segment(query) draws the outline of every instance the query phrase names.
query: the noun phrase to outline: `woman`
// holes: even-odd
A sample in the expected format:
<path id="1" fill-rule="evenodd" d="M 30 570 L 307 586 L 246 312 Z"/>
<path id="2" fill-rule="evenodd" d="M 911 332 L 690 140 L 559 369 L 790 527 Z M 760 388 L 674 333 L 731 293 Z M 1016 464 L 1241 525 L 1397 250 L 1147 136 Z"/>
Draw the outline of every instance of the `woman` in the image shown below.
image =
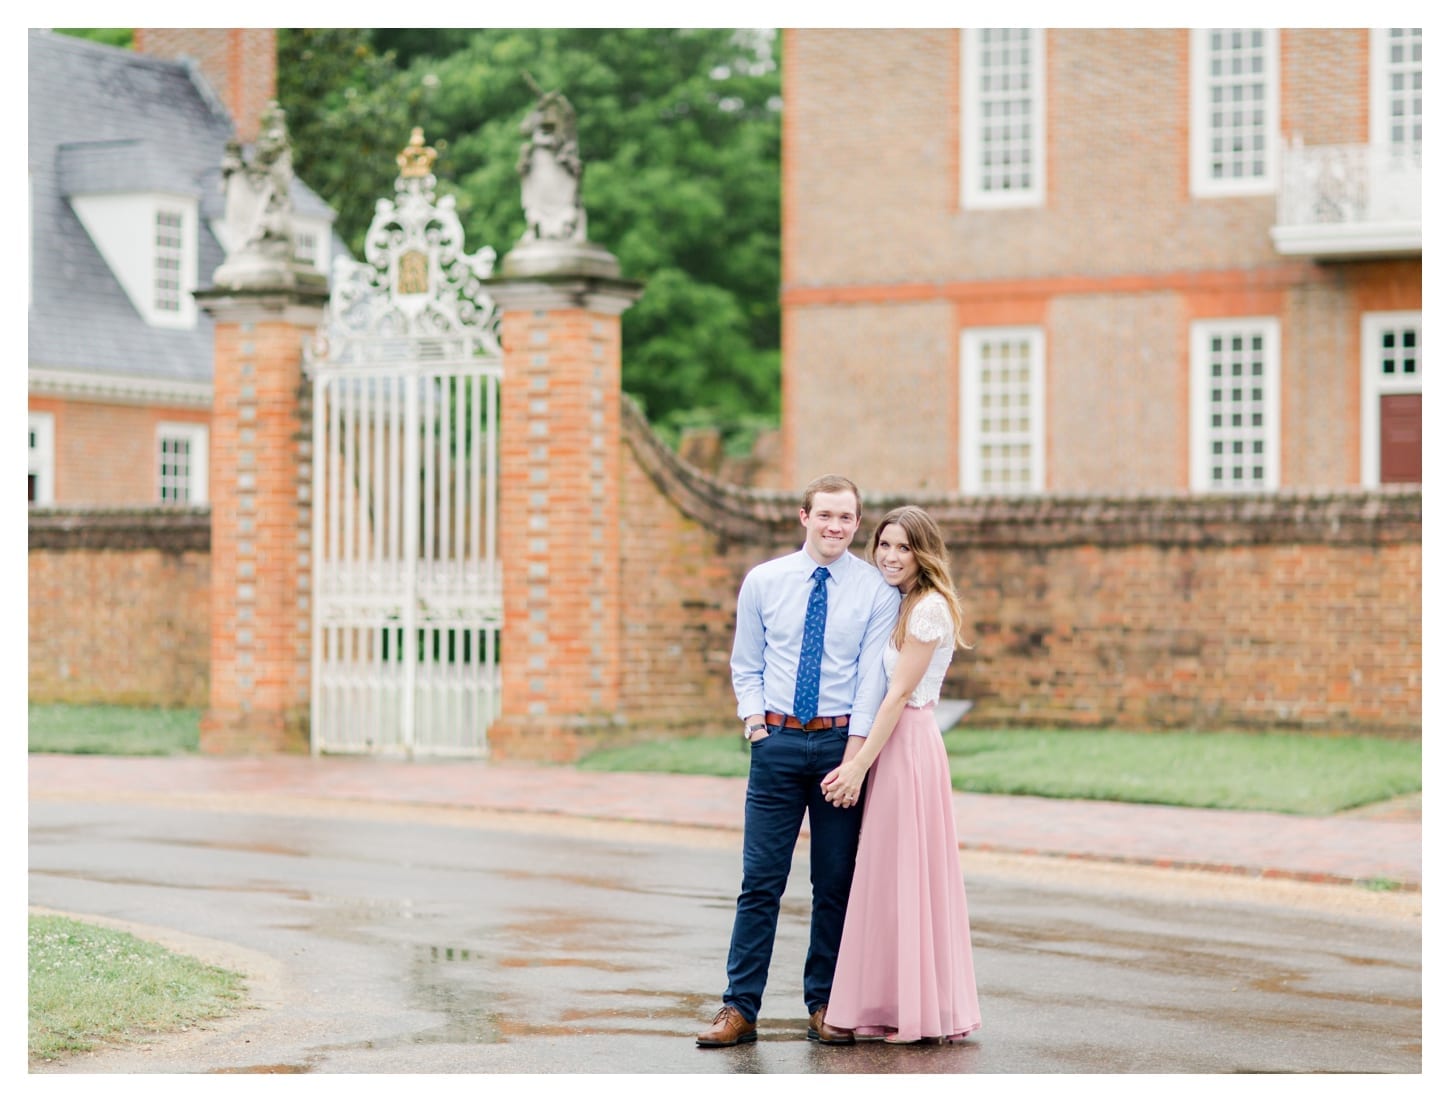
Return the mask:
<path id="1" fill-rule="evenodd" d="M 869 795 L 864 810 L 857 859 L 826 1023 L 857 1036 L 907 1045 L 921 1040 L 958 1041 L 980 1027 L 965 891 L 960 866 L 948 760 L 933 710 L 963 626 L 960 604 L 950 576 L 948 554 L 938 527 L 922 509 L 907 505 L 887 513 L 873 535 L 874 561 L 886 580 L 903 594 L 898 620 L 884 658 L 890 686 L 860 752 L 825 777 L 821 787 L 831 804 L 849 806 L 858 800 L 870 769 Z"/>

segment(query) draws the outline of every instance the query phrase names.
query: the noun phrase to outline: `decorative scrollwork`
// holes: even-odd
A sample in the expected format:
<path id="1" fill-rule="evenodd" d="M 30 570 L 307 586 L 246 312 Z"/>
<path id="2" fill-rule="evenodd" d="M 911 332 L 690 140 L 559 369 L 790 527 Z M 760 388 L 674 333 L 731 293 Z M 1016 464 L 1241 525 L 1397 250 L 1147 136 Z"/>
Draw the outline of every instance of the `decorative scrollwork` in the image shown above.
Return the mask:
<path id="1" fill-rule="evenodd" d="M 341 256 L 334 261 L 332 293 L 325 322 L 312 349 L 312 359 L 354 360 L 345 346 L 357 339 L 438 338 L 470 335 L 486 355 L 502 355 L 498 336 L 499 312 L 484 283 L 492 273 L 497 252 L 487 246 L 470 255 L 464 251 L 464 235 L 452 195 L 435 198 L 436 179 L 431 170 L 434 151 L 423 145 L 422 128 L 415 128 L 409 145 L 399 156 L 400 174 L 395 182 L 396 199 L 379 199 L 365 242 L 363 263 Z"/>

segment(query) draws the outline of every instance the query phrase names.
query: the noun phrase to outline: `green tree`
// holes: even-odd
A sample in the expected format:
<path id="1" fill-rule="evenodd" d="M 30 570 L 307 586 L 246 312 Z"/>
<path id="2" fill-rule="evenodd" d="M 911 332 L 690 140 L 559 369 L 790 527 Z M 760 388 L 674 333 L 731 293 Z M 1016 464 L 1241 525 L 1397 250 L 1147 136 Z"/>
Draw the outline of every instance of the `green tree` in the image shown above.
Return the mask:
<path id="1" fill-rule="evenodd" d="M 353 254 L 360 256 L 377 198 L 391 196 L 397 172 L 396 156 L 406 143 L 425 91 L 400 74 L 392 56 L 375 50 L 367 30 L 341 28 L 278 30 L 277 95 L 287 117 L 297 175 L 332 205 L 338 214 L 337 231 Z"/>
<path id="2" fill-rule="evenodd" d="M 720 29 L 284 30 L 279 47 L 279 91 L 293 135 L 299 175 L 338 208 L 344 237 L 356 250 L 378 196 L 390 194 L 396 154 L 417 124 L 440 155 L 435 169 L 442 191 L 453 193 L 471 247 L 511 248 L 524 230 L 515 163 L 522 138 L 517 129 L 535 97 L 523 75 L 566 94 L 578 113 L 589 236 L 618 255 L 625 276 L 646 281 L 645 295 L 624 317 L 623 385 L 663 430 L 708 419 L 728 429 L 750 428 L 777 418 L 779 387 L 779 56 L 774 34 Z"/>

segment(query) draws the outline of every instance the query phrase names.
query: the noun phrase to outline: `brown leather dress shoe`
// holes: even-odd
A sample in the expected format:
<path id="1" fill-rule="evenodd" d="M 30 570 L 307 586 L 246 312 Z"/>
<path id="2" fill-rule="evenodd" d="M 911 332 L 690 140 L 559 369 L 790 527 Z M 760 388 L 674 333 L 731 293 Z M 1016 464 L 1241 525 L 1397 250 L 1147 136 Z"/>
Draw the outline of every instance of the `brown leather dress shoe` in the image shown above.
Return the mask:
<path id="1" fill-rule="evenodd" d="M 825 1022 L 826 1006 L 821 1006 L 809 1016 L 808 1038 L 825 1044 L 848 1045 L 856 1043 L 854 1033 L 850 1030 L 839 1029 L 830 1025 Z"/>
<path id="2" fill-rule="evenodd" d="M 724 1005 L 718 1012 L 711 1027 L 698 1035 L 696 1039 L 697 1047 L 724 1047 L 757 1041 L 757 1036 L 754 1023 L 747 1021 L 734 1006 Z"/>

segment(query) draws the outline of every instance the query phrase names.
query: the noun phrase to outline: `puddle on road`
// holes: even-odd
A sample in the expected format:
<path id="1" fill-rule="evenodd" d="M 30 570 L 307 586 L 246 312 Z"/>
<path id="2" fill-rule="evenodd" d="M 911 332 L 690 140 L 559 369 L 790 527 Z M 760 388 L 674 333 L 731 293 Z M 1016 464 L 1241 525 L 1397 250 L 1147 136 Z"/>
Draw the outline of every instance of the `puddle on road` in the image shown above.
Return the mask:
<path id="1" fill-rule="evenodd" d="M 555 883 L 587 888 L 593 888 L 611 892 L 634 892 L 638 890 L 634 885 L 622 879 L 610 878 L 579 874 L 566 874 L 520 869 L 500 869 L 495 874 L 502 879 L 520 881 L 546 880 Z"/>
<path id="2" fill-rule="evenodd" d="M 175 883 L 137 877 L 111 876 L 79 870 L 30 869 L 31 874 L 96 883 L 191 891 L 208 891 L 238 893 L 261 893 L 274 894 L 296 900 L 311 901 L 313 894 L 304 890 L 273 883 L 215 884 Z"/>
<path id="3" fill-rule="evenodd" d="M 280 843 L 250 842 L 238 842 L 223 840 L 188 839 L 175 837 L 156 838 L 142 837 L 133 840 L 147 844 L 216 850 L 231 852 L 261 854 L 272 856 L 310 857 L 314 855 L 309 850 Z"/>

